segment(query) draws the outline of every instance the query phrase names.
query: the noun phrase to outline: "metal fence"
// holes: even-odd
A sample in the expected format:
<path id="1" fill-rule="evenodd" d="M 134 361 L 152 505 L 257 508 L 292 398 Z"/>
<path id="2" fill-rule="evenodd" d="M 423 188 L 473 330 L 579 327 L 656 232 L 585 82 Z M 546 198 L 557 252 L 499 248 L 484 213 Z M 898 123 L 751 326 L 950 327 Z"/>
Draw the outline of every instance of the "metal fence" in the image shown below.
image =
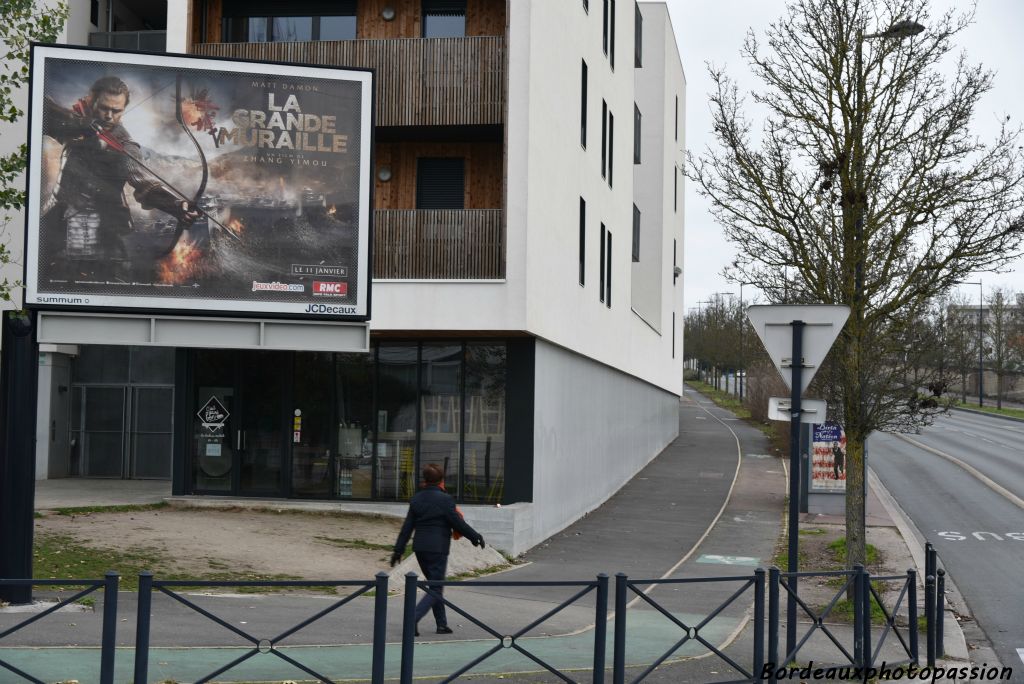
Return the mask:
<path id="1" fill-rule="evenodd" d="M 426 581 L 409 572 L 405 579 L 400 646 L 400 683 L 411 684 L 415 671 L 415 606 L 418 595 L 430 594 L 495 640 L 494 645 L 442 677 L 441 682 L 455 681 L 503 650 L 513 650 L 564 682 L 573 682 L 581 673 L 539 656 L 526 637 L 551 618 L 572 607 L 593 616 L 592 653 L 586 654 L 585 678 L 594 682 L 605 682 L 609 620 L 614 624 L 610 674 L 614 684 L 625 683 L 630 595 L 665 618 L 678 632 L 678 639 L 660 655 L 643 664 L 631 682 L 641 682 L 687 644 L 697 645 L 742 676 L 732 682 L 762 682 L 768 662 L 777 667 L 796 661 L 814 634 L 829 640 L 851 667 L 869 669 L 878 661 L 884 645 L 897 643 L 907 658 L 887 665 L 919 663 L 917 573 L 910 569 L 904 575 L 874 576 L 858 565 L 853 571 L 785 573 L 774 567 L 767 571 L 759 568 L 746 575 L 632 581 L 622 572 L 615 577 L 615 601 L 609 612 L 609 580 L 603 573 L 591 580 L 531 582 L 476 580 Z M 247 642 L 241 654 L 224 651 L 229 660 L 194 682 L 207 682 L 259 654 L 279 658 L 322 682 L 332 679 L 281 650 L 282 641 L 373 591 L 372 640 L 367 661 L 371 683 L 385 682 L 388 595 L 386 574 L 380 573 L 372 580 L 322 581 L 236 581 L 160 580 L 145 572 L 139 576 L 133 682 L 147 683 L 151 645 L 150 628 L 155 618 L 152 595 L 159 592 Z M 179 590 L 187 588 L 351 588 L 351 592 L 269 638 L 260 637 L 201 606 Z M 82 586 L 83 590 L 0 632 L 0 647 L 5 638 L 102 588 L 103 597 L 100 684 L 113 684 L 116 635 L 118 574 L 111 572 L 102 580 L 60 579 L 38 580 L 0 579 L 0 586 Z M 497 617 L 505 617 L 499 600 L 488 603 L 487 614 L 461 606 L 442 591 L 447 587 L 472 588 L 477 591 L 514 587 L 528 588 L 565 587 L 571 594 L 537 617 L 511 631 L 493 626 Z M 818 611 L 796 598 L 809 626 L 790 653 L 779 654 L 782 599 L 792 590 L 792 580 L 812 577 L 836 577 L 843 583 L 827 606 Z M 927 544 L 924 590 L 928 666 L 943 654 L 944 576 L 933 547 Z M 735 585 L 728 597 L 697 617 L 683 618 L 649 595 L 651 586 L 670 586 L 682 595 L 700 596 L 707 585 Z M 734 649 L 728 653 L 707 638 L 708 626 L 732 605 L 753 618 L 750 652 Z M 845 595 L 853 595 L 853 636 L 838 637 L 825 622 Z M 42 680 L 4 660 L 4 650 L 0 648 L 0 667 L 25 681 L 41 684 Z M 874 583 L 886 583 L 895 597 L 888 606 Z M 766 679 L 775 682 L 776 669 Z"/>

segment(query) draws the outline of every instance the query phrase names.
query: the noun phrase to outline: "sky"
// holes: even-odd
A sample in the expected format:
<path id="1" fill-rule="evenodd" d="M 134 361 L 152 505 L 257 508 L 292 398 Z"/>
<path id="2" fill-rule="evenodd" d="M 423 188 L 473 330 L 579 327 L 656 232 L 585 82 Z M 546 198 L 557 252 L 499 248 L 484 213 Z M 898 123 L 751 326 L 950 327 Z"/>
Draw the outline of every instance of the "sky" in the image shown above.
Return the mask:
<path id="1" fill-rule="evenodd" d="M 746 92 L 761 84 L 753 78 L 740 52 L 745 35 L 751 29 L 760 39 L 769 24 L 783 15 L 786 2 L 782 0 L 667 0 L 687 81 L 686 106 L 686 146 L 696 154 L 713 143 L 708 95 L 713 87 L 705 66 L 707 62 L 724 67 Z M 1020 40 L 1019 27 L 1024 26 L 1024 3 L 1020 0 L 978 0 L 975 21 L 961 36 L 959 46 L 973 63 L 979 62 L 996 72 L 994 86 L 979 103 L 972 128 L 984 141 L 993 139 L 998 122 L 1008 114 L 1019 123 L 1024 116 L 1024 41 Z M 739 286 L 721 277 L 721 271 L 732 259 L 736 248 L 724 239 L 722 232 L 709 211 L 709 203 L 698 195 L 693 183 L 685 182 L 684 303 L 686 311 L 724 291 L 739 297 Z M 1024 291 L 1024 259 L 1020 259 L 1002 274 L 980 273 L 967 279 L 973 281 L 982 280 L 987 297 L 991 285 Z M 977 302 L 980 287 L 963 285 L 959 287 L 968 300 Z M 933 14 L 954 5 L 952 0 L 933 0 Z M 748 285 L 741 294 L 747 303 L 760 295 Z"/>

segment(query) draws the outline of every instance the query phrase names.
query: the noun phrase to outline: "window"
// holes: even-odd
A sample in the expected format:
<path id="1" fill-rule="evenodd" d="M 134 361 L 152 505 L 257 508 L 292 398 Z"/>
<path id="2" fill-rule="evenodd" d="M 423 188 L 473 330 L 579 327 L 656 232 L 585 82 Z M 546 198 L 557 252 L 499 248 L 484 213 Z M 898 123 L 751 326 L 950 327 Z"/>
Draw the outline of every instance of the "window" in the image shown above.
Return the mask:
<path id="1" fill-rule="evenodd" d="M 632 262 L 640 262 L 640 232 L 641 212 L 635 204 L 633 206 L 633 220 L 632 243 Z"/>
<path id="2" fill-rule="evenodd" d="M 99 4 L 98 0 L 90 0 L 90 23 L 94 26 L 99 27 Z"/>
<path id="3" fill-rule="evenodd" d="M 607 307 L 610 308 L 612 299 L 611 295 L 612 289 L 612 233 L 608 230 L 606 237 L 607 246 L 606 247 L 606 274 L 605 281 L 606 291 L 605 302 Z"/>
<path id="4" fill-rule="evenodd" d="M 674 192 L 674 211 L 678 212 L 678 167 L 673 166 Z"/>
<path id="5" fill-rule="evenodd" d="M 582 0 L 582 4 L 585 11 L 585 12 L 589 13 L 589 0 Z"/>
<path id="6" fill-rule="evenodd" d="M 603 0 L 603 20 L 602 43 L 603 53 L 608 56 L 609 42 L 609 4 L 610 0 Z"/>
<path id="7" fill-rule="evenodd" d="M 423 37 L 430 38 L 464 37 L 466 33 L 466 0 L 423 0 L 422 6 L 423 18 Z"/>
<path id="8" fill-rule="evenodd" d="M 612 187 L 613 183 L 613 172 L 614 130 L 614 115 L 609 111 L 608 116 L 608 169 L 607 176 L 609 187 Z"/>
<path id="9" fill-rule="evenodd" d="M 615 65 L 615 0 L 610 0 L 610 33 L 608 53 L 610 65 L 613 70 Z"/>
<path id="10" fill-rule="evenodd" d="M 600 224 L 600 243 L 599 266 L 599 298 L 601 302 L 605 302 L 605 274 L 606 246 L 606 228 L 604 223 Z"/>
<path id="11" fill-rule="evenodd" d="M 672 317 L 672 358 L 675 359 L 676 337 L 676 314 L 673 310 Z"/>
<path id="12" fill-rule="evenodd" d="M 416 194 L 416 209 L 464 209 L 464 181 L 465 171 L 464 158 L 417 158 Z"/>
<path id="13" fill-rule="evenodd" d="M 674 286 L 679 276 L 679 271 L 677 271 L 677 240 L 673 238 L 673 284 Z"/>
<path id="14" fill-rule="evenodd" d="M 587 127 L 587 99 L 588 77 L 588 68 L 585 59 L 582 63 L 581 80 L 581 146 L 586 149 Z"/>
<path id="15" fill-rule="evenodd" d="M 586 203 L 584 198 L 580 197 L 579 206 L 579 271 L 578 275 L 580 287 L 585 285 L 585 256 L 586 220 Z"/>
<path id="16" fill-rule="evenodd" d="M 354 40 L 356 36 L 356 0 L 339 0 L 335 2 L 322 2 L 300 6 L 295 10 L 289 10 L 287 4 L 265 0 L 223 0 L 222 41 L 227 42 L 286 42 L 332 40 Z"/>
<path id="17" fill-rule="evenodd" d="M 641 130 L 642 116 L 638 107 L 634 104 L 634 130 L 633 153 L 633 160 L 634 164 L 641 164 Z"/>
<path id="18" fill-rule="evenodd" d="M 635 68 L 642 68 L 642 35 L 643 37 L 642 27 L 643 19 L 637 3 L 635 6 L 635 38 Z"/>
<path id="19" fill-rule="evenodd" d="M 602 117 L 601 168 L 602 179 L 607 177 L 607 155 L 608 151 L 607 146 L 607 126 L 608 110 L 606 101 L 602 99 Z"/>
<path id="20" fill-rule="evenodd" d="M 678 95 L 675 98 L 674 130 L 675 131 L 674 135 L 676 141 L 678 141 L 678 129 L 679 107 L 679 100 Z"/>

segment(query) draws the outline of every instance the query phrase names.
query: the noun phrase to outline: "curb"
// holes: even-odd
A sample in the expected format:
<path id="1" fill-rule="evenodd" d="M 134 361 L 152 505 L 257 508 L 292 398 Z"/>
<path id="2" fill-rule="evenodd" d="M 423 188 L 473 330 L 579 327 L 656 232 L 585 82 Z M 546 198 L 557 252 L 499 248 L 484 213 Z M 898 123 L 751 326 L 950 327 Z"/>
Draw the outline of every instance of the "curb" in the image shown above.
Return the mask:
<path id="1" fill-rule="evenodd" d="M 1014 422 L 1024 422 L 1024 418 L 1020 418 L 1001 414 L 988 412 L 970 408 L 962 407 L 951 407 L 952 410 L 972 414 L 996 418 Z"/>
<path id="2" fill-rule="evenodd" d="M 920 580 L 924 580 L 924 566 L 925 550 L 921 540 L 925 538 L 902 509 L 874 471 L 869 466 L 868 473 L 870 485 L 895 524 L 910 552 Z M 962 629 L 953 612 L 948 608 L 944 610 L 943 625 L 945 658 L 970 662 L 969 652 Z M 958 597 L 962 595 L 951 577 L 947 573 L 946 580 L 947 593 L 953 593 Z M 973 619 L 965 602 L 961 600 L 961 612 Z"/>

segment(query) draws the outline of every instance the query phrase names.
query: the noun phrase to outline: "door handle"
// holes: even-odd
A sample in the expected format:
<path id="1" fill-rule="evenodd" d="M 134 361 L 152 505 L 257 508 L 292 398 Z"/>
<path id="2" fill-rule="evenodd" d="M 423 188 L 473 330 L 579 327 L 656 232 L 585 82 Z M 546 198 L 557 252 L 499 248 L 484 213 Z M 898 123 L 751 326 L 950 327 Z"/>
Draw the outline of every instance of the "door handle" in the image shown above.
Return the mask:
<path id="1" fill-rule="evenodd" d="M 242 431 L 237 429 L 236 434 L 236 450 L 242 450 Z"/>
<path id="2" fill-rule="evenodd" d="M 244 451 L 246 447 L 246 441 L 247 431 L 243 430 L 241 432 L 241 447 Z"/>

